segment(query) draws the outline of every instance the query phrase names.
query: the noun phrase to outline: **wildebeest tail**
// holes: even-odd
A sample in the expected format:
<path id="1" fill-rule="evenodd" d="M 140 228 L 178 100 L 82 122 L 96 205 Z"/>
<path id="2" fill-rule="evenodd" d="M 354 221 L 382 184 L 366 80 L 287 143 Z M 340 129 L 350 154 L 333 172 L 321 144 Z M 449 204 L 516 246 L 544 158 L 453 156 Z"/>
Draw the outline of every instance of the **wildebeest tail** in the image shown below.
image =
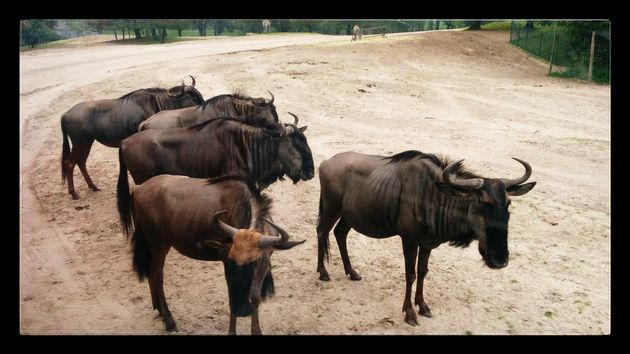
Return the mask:
<path id="1" fill-rule="evenodd" d="M 131 227 L 131 214 L 130 210 L 131 206 L 131 196 L 129 191 L 129 187 L 126 164 L 125 163 L 122 154 L 123 143 L 119 148 L 119 163 L 120 169 L 117 187 L 117 204 L 124 235 L 128 238 Z"/>
<path id="2" fill-rule="evenodd" d="M 329 259 L 329 246 L 328 237 L 326 237 L 326 238 L 322 240 L 318 240 L 318 242 L 321 242 L 321 247 L 323 247 L 324 253 L 325 258 L 328 263 Z M 317 224 L 319 227 L 321 220 L 321 219 L 323 212 L 323 199 L 320 193 L 319 209 L 318 220 Z M 319 234 L 318 237 L 319 239 Z"/>
<path id="3" fill-rule="evenodd" d="M 150 267 L 151 261 L 151 255 L 146 236 L 139 225 L 136 225 L 133 235 L 131 240 L 133 249 L 133 261 L 132 259 L 133 268 L 136 272 L 138 276 L 139 281 L 142 282 L 144 278 L 149 276 Z"/>
<path id="4" fill-rule="evenodd" d="M 61 128 L 63 140 L 62 150 L 61 163 L 61 167 L 62 185 L 66 180 L 66 170 L 64 166 L 64 162 L 68 157 L 70 153 L 70 148 L 66 129 L 65 124 L 65 116 L 62 116 L 61 121 Z"/>

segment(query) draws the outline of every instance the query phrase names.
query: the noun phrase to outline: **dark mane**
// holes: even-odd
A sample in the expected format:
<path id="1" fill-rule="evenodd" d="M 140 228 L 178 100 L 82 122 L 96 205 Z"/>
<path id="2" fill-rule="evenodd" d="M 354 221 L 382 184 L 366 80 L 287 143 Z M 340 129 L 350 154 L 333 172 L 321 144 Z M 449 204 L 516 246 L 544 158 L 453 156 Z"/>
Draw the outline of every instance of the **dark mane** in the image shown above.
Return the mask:
<path id="1" fill-rule="evenodd" d="M 235 105 L 242 102 L 238 101 L 245 101 L 254 105 L 255 106 L 262 106 L 266 105 L 266 101 L 261 98 L 255 98 L 245 95 L 238 91 L 233 92 L 235 93 L 229 94 L 222 94 L 211 98 L 205 101 L 201 105 L 197 106 L 203 110 L 204 110 L 210 105 L 217 105 L 225 100 L 231 99 L 231 103 Z"/>
<path id="2" fill-rule="evenodd" d="M 237 122 L 244 125 L 248 125 L 243 122 L 235 118 L 229 117 L 219 117 L 215 118 L 212 118 L 197 124 L 187 127 L 188 129 L 193 130 L 197 130 L 197 131 L 201 129 L 207 125 L 215 121 L 219 120 L 228 121 L 232 121 Z"/>
<path id="3" fill-rule="evenodd" d="M 234 174 L 227 174 L 217 177 L 210 177 L 206 179 L 207 185 L 215 184 L 220 182 L 229 180 L 238 181 L 243 183 L 247 185 L 251 194 L 255 199 L 258 206 L 258 210 L 259 216 L 256 224 L 263 222 L 262 218 L 270 218 L 270 214 L 272 205 L 272 199 L 265 194 L 261 193 L 252 182 L 248 180 L 242 176 Z"/>
<path id="4" fill-rule="evenodd" d="M 460 163 L 456 165 L 455 169 L 453 170 L 458 177 L 466 179 L 477 178 L 483 178 L 483 177 L 466 169 L 461 162 Z M 444 156 L 440 156 L 439 159 L 440 163 L 439 166 L 443 169 L 447 167 L 447 166 L 453 161 L 448 158 Z"/>
<path id="5" fill-rule="evenodd" d="M 452 162 L 448 157 L 441 155 L 427 154 L 417 150 L 409 150 L 388 157 L 384 157 L 384 159 L 389 159 L 389 164 L 403 163 L 407 162 L 415 158 L 424 159 L 428 159 L 443 170 Z M 454 169 L 455 174 L 459 177 L 467 179 L 474 178 L 484 178 L 474 173 L 469 171 L 465 168 L 461 162 Z"/>
<path id="6" fill-rule="evenodd" d="M 141 98 L 145 98 L 147 96 L 158 95 L 162 94 L 166 94 L 169 92 L 165 89 L 155 87 L 157 88 L 151 88 L 139 89 L 128 93 L 118 98 L 120 100 L 126 100 L 131 99 L 135 101 L 136 101 Z"/>
<path id="7" fill-rule="evenodd" d="M 205 110 L 208 105 L 214 105 L 219 103 L 219 102 L 224 100 L 228 98 L 232 98 L 234 96 L 227 94 L 223 94 L 211 98 L 203 102 L 199 107 L 203 110 Z"/>
<path id="8" fill-rule="evenodd" d="M 387 157 L 383 158 L 391 160 L 387 163 L 393 164 L 406 162 L 416 157 L 422 159 L 426 158 L 431 160 L 435 165 L 440 165 L 440 160 L 435 155 L 431 154 L 427 154 L 417 150 L 409 150 Z"/>

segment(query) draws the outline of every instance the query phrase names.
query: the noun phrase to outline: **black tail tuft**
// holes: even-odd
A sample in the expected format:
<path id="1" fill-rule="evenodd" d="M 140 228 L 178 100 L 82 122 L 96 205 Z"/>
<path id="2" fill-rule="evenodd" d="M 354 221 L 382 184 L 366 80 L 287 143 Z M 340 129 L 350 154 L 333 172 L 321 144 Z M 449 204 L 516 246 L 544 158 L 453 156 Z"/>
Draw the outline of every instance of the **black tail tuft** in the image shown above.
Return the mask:
<path id="1" fill-rule="evenodd" d="M 151 255 L 147 240 L 145 235 L 140 227 L 136 225 L 136 227 L 131 240 L 133 249 L 133 268 L 136 272 L 138 276 L 139 281 L 142 282 L 149 275 L 151 260 Z"/>
<path id="2" fill-rule="evenodd" d="M 69 156 L 70 152 L 70 148 L 66 129 L 65 124 L 65 116 L 62 116 L 61 121 L 61 128 L 63 140 L 62 150 L 61 163 L 61 168 L 62 184 L 65 183 L 67 177 L 66 174 L 66 170 L 64 164 L 64 163 L 67 159 Z"/>
<path id="3" fill-rule="evenodd" d="M 131 198 L 128 181 L 127 170 L 122 154 L 122 143 L 119 149 L 119 163 L 120 169 L 117 187 L 117 203 L 119 215 L 124 234 L 128 239 L 131 228 Z"/>

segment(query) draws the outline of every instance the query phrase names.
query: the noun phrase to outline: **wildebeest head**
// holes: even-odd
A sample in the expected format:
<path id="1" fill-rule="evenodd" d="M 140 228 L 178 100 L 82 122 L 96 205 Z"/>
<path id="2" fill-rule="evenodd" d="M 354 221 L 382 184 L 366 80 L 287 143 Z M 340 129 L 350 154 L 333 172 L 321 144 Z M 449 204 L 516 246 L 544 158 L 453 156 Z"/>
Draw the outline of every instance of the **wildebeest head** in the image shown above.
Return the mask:
<path id="1" fill-rule="evenodd" d="M 253 228 L 249 229 L 238 229 L 225 223 L 220 220 L 220 216 L 228 211 L 222 211 L 215 214 L 213 222 L 222 230 L 231 237 L 232 243 L 228 244 L 227 258 L 233 261 L 240 266 L 256 261 L 266 252 L 272 251 L 273 249 L 284 250 L 289 249 L 305 242 L 307 240 L 297 241 L 289 241 L 289 236 L 286 231 L 266 218 L 264 220 L 279 233 L 279 236 L 272 236 L 266 235 Z"/>
<path id="2" fill-rule="evenodd" d="M 192 82 L 192 86 L 185 86 L 183 79 L 180 86 L 176 86 L 169 89 L 169 95 L 175 99 L 179 108 L 188 107 L 202 104 L 204 101 L 202 94 L 195 88 L 196 80 L 190 75 Z"/>
<path id="3" fill-rule="evenodd" d="M 294 118 L 294 124 L 285 123 L 281 135 L 282 139 L 279 148 L 279 158 L 287 175 L 296 183 L 300 180 L 311 180 L 314 176 L 314 164 L 312 154 L 306 138 L 304 132 L 308 126 L 299 127 L 297 126 L 299 119 L 295 114 L 289 112 Z"/>
<path id="4" fill-rule="evenodd" d="M 215 214 L 213 222 L 232 239 L 232 243 L 216 245 L 218 241 L 206 241 L 216 247 L 227 248 L 226 253 L 228 259 L 226 273 L 230 295 L 230 305 L 234 314 L 239 317 L 249 316 L 252 310 L 251 303 L 253 299 L 265 298 L 269 293 L 273 293 L 273 281 L 271 275 L 271 268 L 270 257 L 273 250 L 284 250 L 292 248 L 305 242 L 307 240 L 297 241 L 289 241 L 289 236 L 286 231 L 266 218 L 263 220 L 279 233 L 279 236 L 271 236 L 263 234 L 255 229 L 237 229 L 221 221 L 219 217 L 228 211 L 224 210 Z"/>
<path id="5" fill-rule="evenodd" d="M 510 214 L 508 208 L 511 202 L 508 196 L 519 196 L 527 193 L 535 186 L 536 182 L 522 184 L 531 176 L 532 170 L 530 165 L 524 160 L 513 158 L 524 166 L 526 170 L 524 175 L 518 179 L 492 178 L 473 178 L 465 179 L 456 177 L 455 171 L 459 169 L 463 159 L 449 164 L 443 171 L 442 175 L 444 182 L 435 182 L 438 189 L 445 193 L 471 199 L 468 215 L 468 221 L 479 242 L 479 251 L 487 266 L 494 269 L 502 268 L 508 265 L 509 258 L 508 241 L 508 223 Z"/>
<path id="6" fill-rule="evenodd" d="M 273 94 L 268 90 L 269 94 L 271 95 L 271 99 L 267 100 L 263 98 L 255 98 L 247 97 L 251 105 L 253 105 L 251 112 L 252 115 L 255 115 L 253 125 L 261 127 L 264 127 L 273 125 L 277 125 L 279 120 L 278 116 L 274 102 L 275 98 Z"/>

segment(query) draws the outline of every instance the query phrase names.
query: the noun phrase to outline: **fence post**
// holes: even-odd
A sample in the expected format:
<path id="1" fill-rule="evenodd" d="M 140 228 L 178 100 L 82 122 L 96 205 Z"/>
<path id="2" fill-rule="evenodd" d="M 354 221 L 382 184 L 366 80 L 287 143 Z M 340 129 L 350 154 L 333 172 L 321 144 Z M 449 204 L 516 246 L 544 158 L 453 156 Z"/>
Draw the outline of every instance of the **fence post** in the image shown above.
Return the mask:
<path id="1" fill-rule="evenodd" d="M 553 41 L 551 53 L 550 60 L 549 74 L 551 74 L 553 63 L 553 59 L 556 48 L 557 36 L 558 36 L 557 32 L 554 31 L 554 39 Z"/>
<path id="2" fill-rule="evenodd" d="M 592 82 L 592 74 L 594 58 L 595 42 L 595 36 L 596 32 L 594 30 L 592 33 L 591 43 L 590 54 L 589 64 L 588 75 L 588 82 Z"/>
<path id="3" fill-rule="evenodd" d="M 529 33 L 529 29 L 526 25 L 525 28 L 526 32 L 525 37 L 525 43 L 524 47 L 527 52 L 527 48 Z"/>

